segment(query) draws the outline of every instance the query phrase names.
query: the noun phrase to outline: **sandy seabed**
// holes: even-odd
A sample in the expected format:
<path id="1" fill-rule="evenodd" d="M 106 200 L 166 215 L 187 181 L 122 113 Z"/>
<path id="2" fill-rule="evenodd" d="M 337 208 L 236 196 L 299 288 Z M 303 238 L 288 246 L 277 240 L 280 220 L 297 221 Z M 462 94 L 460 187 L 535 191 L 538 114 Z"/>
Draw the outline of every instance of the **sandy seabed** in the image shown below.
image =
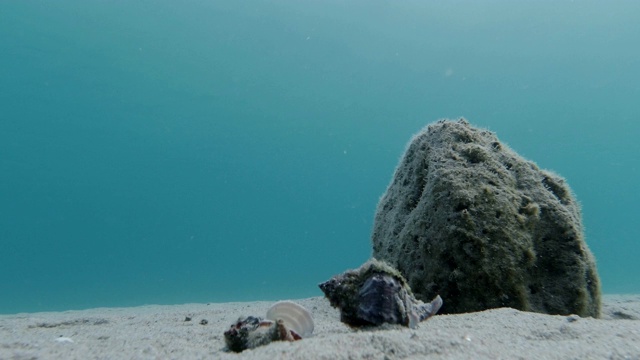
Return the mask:
<path id="1" fill-rule="evenodd" d="M 277 342 L 237 354 L 226 351 L 222 333 L 241 315 L 263 316 L 272 302 L 217 303 L 161 306 L 157 305 L 126 308 L 98 308 L 89 310 L 8 315 L 0 315 L 0 359 L 244 359 L 484 359 L 640 359 L 640 295 L 605 295 L 602 319 L 547 315 L 523 312 L 508 308 L 456 315 L 437 315 L 420 324 L 417 329 L 389 326 L 372 330 L 353 330 L 339 322 L 339 312 L 329 306 L 328 301 L 321 297 L 295 300 L 312 311 L 315 323 L 314 336 L 295 342 Z"/>

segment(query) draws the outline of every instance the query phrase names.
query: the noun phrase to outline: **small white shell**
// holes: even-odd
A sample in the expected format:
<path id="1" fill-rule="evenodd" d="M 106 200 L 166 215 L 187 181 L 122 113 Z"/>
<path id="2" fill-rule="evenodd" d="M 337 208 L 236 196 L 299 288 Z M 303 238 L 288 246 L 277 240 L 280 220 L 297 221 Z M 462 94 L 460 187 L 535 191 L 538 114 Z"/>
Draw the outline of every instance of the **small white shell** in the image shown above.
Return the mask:
<path id="1" fill-rule="evenodd" d="M 288 329 L 292 330 L 303 338 L 310 336 L 313 332 L 314 328 L 313 320 L 309 311 L 297 303 L 290 301 L 279 301 L 270 307 L 266 314 L 266 318 L 273 321 L 282 320 Z"/>

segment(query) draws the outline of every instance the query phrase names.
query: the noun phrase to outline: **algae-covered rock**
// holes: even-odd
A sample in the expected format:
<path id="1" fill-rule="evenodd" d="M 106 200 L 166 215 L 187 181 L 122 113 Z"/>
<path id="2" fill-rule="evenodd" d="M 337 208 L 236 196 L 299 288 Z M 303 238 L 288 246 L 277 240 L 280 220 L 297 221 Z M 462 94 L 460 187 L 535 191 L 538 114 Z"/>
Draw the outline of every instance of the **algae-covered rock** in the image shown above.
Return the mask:
<path id="1" fill-rule="evenodd" d="M 378 204 L 372 237 L 374 257 L 388 262 L 402 273 L 416 296 L 423 301 L 439 294 L 444 300 L 443 313 L 458 313 L 500 307 L 512 307 L 521 310 L 554 314 L 576 314 L 582 316 L 599 316 L 601 304 L 600 283 L 594 259 L 585 242 L 579 205 L 564 179 L 554 173 L 539 169 L 535 163 L 525 160 L 504 144 L 490 131 L 472 127 L 466 120 L 440 121 L 430 125 L 414 136 L 396 170 L 391 183 Z"/>

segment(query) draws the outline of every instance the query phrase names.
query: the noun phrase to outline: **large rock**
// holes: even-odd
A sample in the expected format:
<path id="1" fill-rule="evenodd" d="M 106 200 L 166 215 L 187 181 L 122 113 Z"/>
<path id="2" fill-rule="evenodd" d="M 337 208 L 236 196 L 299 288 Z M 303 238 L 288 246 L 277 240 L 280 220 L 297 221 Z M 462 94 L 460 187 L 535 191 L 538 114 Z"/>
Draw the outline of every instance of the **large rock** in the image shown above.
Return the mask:
<path id="1" fill-rule="evenodd" d="M 472 127 L 463 119 L 456 121 L 440 121 L 430 125 L 414 136 L 396 170 L 391 183 L 378 204 L 372 237 L 374 257 L 389 262 L 403 274 L 417 297 L 425 302 L 439 294 L 445 301 L 441 313 L 458 313 L 502 307 L 553 314 L 571 314 L 599 317 L 601 304 L 600 282 L 593 257 L 584 240 L 580 208 L 565 180 L 552 172 L 539 169 L 534 162 L 525 160 L 501 142 L 489 131 Z"/>

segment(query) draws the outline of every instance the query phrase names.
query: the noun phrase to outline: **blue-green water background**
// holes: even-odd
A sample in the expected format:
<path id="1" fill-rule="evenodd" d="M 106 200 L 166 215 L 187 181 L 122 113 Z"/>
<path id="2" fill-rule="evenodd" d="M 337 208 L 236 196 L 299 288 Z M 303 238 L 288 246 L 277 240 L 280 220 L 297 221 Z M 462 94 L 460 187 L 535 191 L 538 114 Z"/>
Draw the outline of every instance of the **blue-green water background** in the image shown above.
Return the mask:
<path id="1" fill-rule="evenodd" d="M 315 285 L 334 274 L 359 265 L 371 255 L 370 234 L 375 208 L 411 135 L 433 120 L 464 116 L 474 125 L 489 128 L 520 154 L 566 177 L 582 204 L 588 244 L 596 256 L 605 293 L 640 293 L 640 251 L 638 219 L 640 172 L 640 1 L 400 1 L 352 0 L 50 1 L 0 1 L 0 313 L 173 303 L 281 299 L 322 295 Z"/>

